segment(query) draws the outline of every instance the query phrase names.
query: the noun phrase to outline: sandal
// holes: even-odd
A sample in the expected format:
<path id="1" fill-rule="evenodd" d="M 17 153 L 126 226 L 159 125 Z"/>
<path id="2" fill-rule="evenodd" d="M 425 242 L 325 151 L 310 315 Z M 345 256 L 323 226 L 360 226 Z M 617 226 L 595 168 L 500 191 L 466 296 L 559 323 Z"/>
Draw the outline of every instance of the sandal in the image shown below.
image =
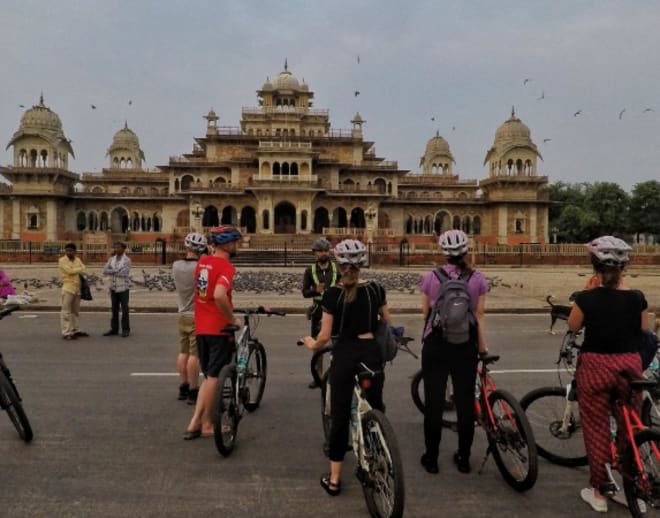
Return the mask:
<path id="1" fill-rule="evenodd" d="M 331 496 L 338 496 L 341 491 L 341 482 L 336 482 L 338 483 L 331 482 L 329 473 L 326 475 L 322 476 L 320 480 L 320 484 L 327 493 Z"/>

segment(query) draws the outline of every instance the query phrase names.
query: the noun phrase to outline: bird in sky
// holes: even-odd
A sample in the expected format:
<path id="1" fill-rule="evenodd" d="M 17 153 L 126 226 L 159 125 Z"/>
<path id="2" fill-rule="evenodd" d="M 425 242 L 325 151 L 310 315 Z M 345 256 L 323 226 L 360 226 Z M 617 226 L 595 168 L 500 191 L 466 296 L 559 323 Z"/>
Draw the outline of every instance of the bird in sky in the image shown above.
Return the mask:
<path id="1" fill-rule="evenodd" d="M 129 106 L 133 105 L 132 104 L 132 100 L 129 100 L 128 103 Z"/>
<path id="2" fill-rule="evenodd" d="M 652 109 L 653 108 L 648 107 L 644 109 L 642 113 L 646 113 L 656 111 Z"/>
<path id="3" fill-rule="evenodd" d="M 26 107 L 22 104 L 17 105 L 21 108 L 25 108 Z"/>
<path id="4" fill-rule="evenodd" d="M 550 138 L 546 138 L 542 140 L 544 141 L 542 142 L 546 143 L 552 141 L 552 139 Z"/>
<path id="5" fill-rule="evenodd" d="M 619 120 L 622 120 L 623 115 L 626 110 L 626 108 L 625 108 L 620 111 L 618 116 Z"/>
<path id="6" fill-rule="evenodd" d="M 523 81 L 523 85 L 525 85 L 529 82 L 533 80 L 532 78 L 525 78 Z"/>
<path id="7" fill-rule="evenodd" d="M 540 97 L 537 98 L 537 100 L 543 100 L 545 97 L 544 91 L 542 91 Z"/>
<path id="8" fill-rule="evenodd" d="M 452 131 L 456 130 L 456 127 L 454 126 L 452 126 Z"/>
<path id="9" fill-rule="evenodd" d="M 431 117 L 431 121 L 435 121 L 435 117 Z"/>
<path id="10" fill-rule="evenodd" d="M 357 64 L 360 64 L 360 57 L 361 56 L 357 55 Z"/>
<path id="11" fill-rule="evenodd" d="M 572 115 L 575 117 L 579 116 L 582 112 L 581 108 L 580 110 L 578 110 Z"/>
<path id="12" fill-rule="evenodd" d="M 96 106 L 94 104 L 89 105 L 92 107 L 90 108 L 95 110 L 96 108 Z"/>
<path id="13" fill-rule="evenodd" d="M 356 90 L 354 93 L 355 98 L 356 97 L 360 95 L 360 91 Z"/>

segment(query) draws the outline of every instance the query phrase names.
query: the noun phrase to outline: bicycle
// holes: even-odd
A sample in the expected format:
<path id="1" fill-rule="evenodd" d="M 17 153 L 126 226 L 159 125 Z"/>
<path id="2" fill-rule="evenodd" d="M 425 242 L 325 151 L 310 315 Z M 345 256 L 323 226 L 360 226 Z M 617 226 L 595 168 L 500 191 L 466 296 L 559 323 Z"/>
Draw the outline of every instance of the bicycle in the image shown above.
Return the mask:
<path id="1" fill-rule="evenodd" d="M 243 324 L 240 328 L 233 325 L 228 326 L 223 330 L 235 334 L 235 346 L 230 363 L 224 366 L 219 373 L 214 400 L 212 421 L 213 419 L 215 445 L 219 453 L 224 456 L 230 455 L 236 444 L 238 425 L 245 410 L 252 413 L 259 407 L 265 388 L 267 373 L 267 358 L 264 346 L 254 335 L 258 326 L 258 319 L 260 315 L 273 316 L 285 316 L 285 313 L 260 306 L 255 309 L 235 309 L 234 314 L 243 314 Z"/>
<path id="2" fill-rule="evenodd" d="M 481 474 L 489 454 L 492 454 L 498 468 L 506 483 L 519 492 L 527 491 L 534 486 L 538 475 L 538 454 L 533 432 L 521 405 L 511 393 L 497 388 L 489 374 L 489 365 L 500 360 L 500 355 L 480 355 L 475 386 L 475 418 L 478 424 L 486 433 L 488 444 L 487 450 L 479 470 Z M 425 410 L 423 395 L 423 374 L 420 369 L 413 377 L 411 384 L 411 393 L 417 407 L 423 414 Z M 457 422 L 455 414 L 449 416 L 443 413 L 442 425 L 457 432 Z M 445 408 L 453 405 L 452 397 L 446 395 Z"/>
<path id="3" fill-rule="evenodd" d="M 8 413 L 9 417 L 17 431 L 20 437 L 25 443 L 29 443 L 33 438 L 33 431 L 23 408 L 21 398 L 10 371 L 0 352 L 0 408 Z M 0 310 L 0 320 L 18 309 L 21 306 L 13 305 Z"/>
<path id="4" fill-rule="evenodd" d="M 567 331 L 562 341 L 557 362 L 559 386 L 540 387 L 531 391 L 521 399 L 521 405 L 525 411 L 533 430 L 539 455 L 553 463 L 568 467 L 584 466 L 588 464 L 580 417 L 575 380 L 574 380 L 576 357 L 581 346 L 580 339 L 582 331 L 575 332 Z M 660 423 L 660 411 L 656 404 L 660 395 L 660 365 L 656 359 L 645 373 L 651 382 L 642 392 L 641 421 L 647 426 L 654 426 Z M 570 381 L 563 383 L 562 375 L 564 372 L 570 374 Z"/>
<path id="5" fill-rule="evenodd" d="M 370 369 L 362 362 L 356 376 L 351 406 L 350 431 L 351 448 L 357 460 L 357 468 L 356 475 L 362 487 L 368 509 L 372 517 L 381 518 L 397 518 L 403 516 L 405 494 L 403 470 L 399 448 L 393 428 L 384 413 L 371 407 L 366 399 L 365 390 L 368 389 L 374 377 L 381 373 Z M 330 368 L 320 377 L 316 369 L 316 360 L 332 351 L 332 345 L 327 345 L 314 352 L 311 362 L 311 372 L 317 384 L 321 387 L 322 419 L 325 440 L 324 451 L 328 456 L 327 447 L 331 425 L 331 386 L 328 382 Z M 398 337 L 398 347 L 415 356 L 406 344 L 413 339 L 409 337 Z"/>

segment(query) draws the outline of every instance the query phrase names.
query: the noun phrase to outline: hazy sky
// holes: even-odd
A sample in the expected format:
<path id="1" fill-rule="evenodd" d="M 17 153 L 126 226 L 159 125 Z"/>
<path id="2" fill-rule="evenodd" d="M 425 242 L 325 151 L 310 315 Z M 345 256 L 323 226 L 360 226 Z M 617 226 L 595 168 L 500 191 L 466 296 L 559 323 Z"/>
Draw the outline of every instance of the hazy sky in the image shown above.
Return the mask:
<path id="1" fill-rule="evenodd" d="M 12 156 L 4 147 L 18 128 L 21 114 L 44 94 L 45 103 L 59 115 L 76 154 L 69 167 L 75 172 L 98 171 L 107 165 L 106 150 L 125 119 L 139 137 L 149 168 L 167 163 L 169 156 L 192 151 L 193 137 L 205 135 L 205 115 L 212 106 L 220 117 L 220 125 L 239 126 L 242 106 L 256 106 L 256 89 L 282 71 L 286 56 L 291 72 L 315 92 L 315 108 L 329 108 L 332 128 L 347 129 L 356 110 L 365 118 L 364 138 L 375 142 L 377 155 L 399 162 L 401 168 L 417 171 L 427 141 L 438 131 L 447 139 L 456 161 L 455 172 L 465 179 L 483 179 L 488 173 L 482 162 L 499 125 L 508 118 L 513 104 L 544 158 L 538 169 L 553 181 L 579 182 L 612 181 L 629 190 L 638 182 L 660 178 L 660 1 L 500 0 L 414 1 L 368 0 L 301 1 L 137 0 L 5 0 L 0 5 L 0 164 L 10 164 Z"/>

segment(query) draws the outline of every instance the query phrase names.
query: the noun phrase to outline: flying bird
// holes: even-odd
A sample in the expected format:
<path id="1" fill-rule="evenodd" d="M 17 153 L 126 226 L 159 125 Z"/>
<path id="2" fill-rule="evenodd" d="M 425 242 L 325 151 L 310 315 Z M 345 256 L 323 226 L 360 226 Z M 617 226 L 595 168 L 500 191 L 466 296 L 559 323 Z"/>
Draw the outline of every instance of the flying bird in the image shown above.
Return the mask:
<path id="1" fill-rule="evenodd" d="M 435 117 L 431 117 L 431 121 L 435 121 Z"/>
<path id="2" fill-rule="evenodd" d="M 356 90 L 354 93 L 355 98 L 356 97 L 360 95 L 360 91 Z"/>
<path id="3" fill-rule="evenodd" d="M 642 113 L 646 113 L 656 111 L 652 109 L 653 108 L 648 107 L 644 109 Z"/>
<path id="4" fill-rule="evenodd" d="M 452 131 L 453 131 L 457 128 L 455 126 L 452 126 Z"/>
<path id="5" fill-rule="evenodd" d="M 96 106 L 94 104 L 89 105 L 92 107 L 90 108 L 95 110 L 96 108 Z"/>
<path id="6" fill-rule="evenodd" d="M 575 117 L 579 116 L 582 112 L 581 108 L 580 110 L 578 110 L 572 115 Z"/>
<path id="7" fill-rule="evenodd" d="M 129 100 L 128 103 L 129 106 L 133 105 L 132 104 L 132 100 Z"/>
<path id="8" fill-rule="evenodd" d="M 550 138 L 545 138 L 544 140 L 543 138 L 543 143 L 546 143 L 552 141 L 552 139 Z"/>
<path id="9" fill-rule="evenodd" d="M 523 85 L 525 85 L 529 82 L 533 80 L 532 78 L 525 78 L 523 81 Z"/>
<path id="10" fill-rule="evenodd" d="M 537 98 L 537 100 L 543 100 L 545 97 L 544 91 L 542 91 L 540 97 Z"/>
<path id="11" fill-rule="evenodd" d="M 357 64 L 360 64 L 360 57 L 361 56 L 357 55 Z"/>
<path id="12" fill-rule="evenodd" d="M 620 111 L 618 116 L 619 120 L 622 120 L 623 115 L 626 110 L 625 108 Z"/>
<path id="13" fill-rule="evenodd" d="M 17 105 L 21 108 L 25 108 L 26 107 L 22 104 Z"/>

